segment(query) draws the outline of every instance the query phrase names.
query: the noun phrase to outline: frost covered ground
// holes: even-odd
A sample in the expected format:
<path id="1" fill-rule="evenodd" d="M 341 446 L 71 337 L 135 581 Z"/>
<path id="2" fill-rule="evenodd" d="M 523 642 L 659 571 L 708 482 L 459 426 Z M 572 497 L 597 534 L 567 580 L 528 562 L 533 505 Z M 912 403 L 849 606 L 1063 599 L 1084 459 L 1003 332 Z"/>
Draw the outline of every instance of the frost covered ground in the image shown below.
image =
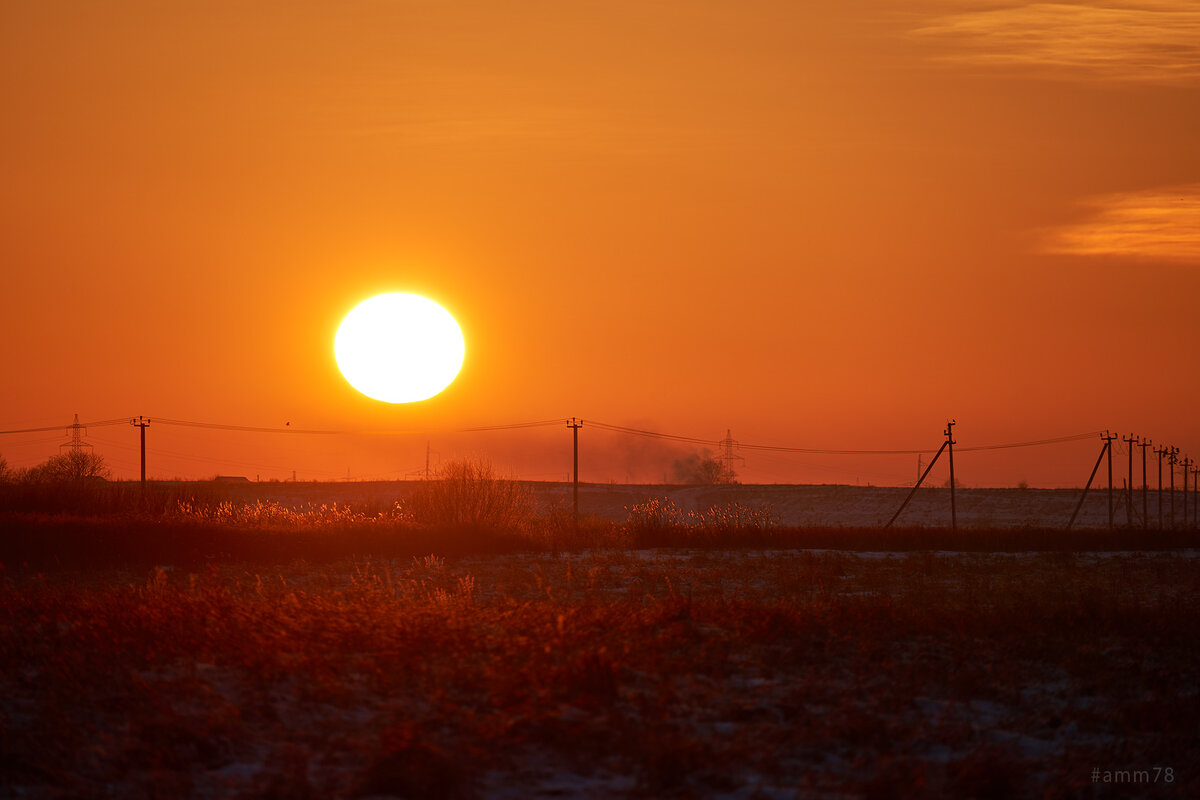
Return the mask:
<path id="1" fill-rule="evenodd" d="M 699 511 L 733 502 L 747 506 L 770 508 L 784 526 L 872 527 L 886 524 L 903 504 L 910 488 L 826 485 L 641 486 L 615 485 L 582 485 L 580 493 L 580 511 L 616 521 L 625 520 L 628 507 L 652 498 L 668 498 L 685 511 Z M 954 493 L 958 526 L 966 528 L 1005 527 L 1065 528 L 1082 496 L 1082 490 L 1046 489 L 959 489 Z M 951 521 L 950 489 L 921 487 L 895 523 L 899 526 L 949 526 Z M 1108 526 L 1108 490 L 1090 490 L 1074 524 L 1075 528 L 1100 528 Z M 1145 504 L 1151 527 L 1158 526 L 1158 493 L 1149 492 L 1144 505 L 1141 490 L 1135 490 L 1132 505 L 1132 524 L 1141 528 Z M 571 486 L 558 484 L 535 485 L 535 494 L 545 506 L 569 504 Z M 1126 493 L 1117 490 L 1114 494 L 1114 523 L 1128 525 Z M 1170 522 L 1170 492 L 1163 491 L 1163 525 Z M 1182 523 L 1184 494 L 1181 490 L 1176 496 L 1176 520 Z M 1197 498 L 1187 495 L 1189 515 Z"/>
<path id="2" fill-rule="evenodd" d="M 348 561 L 327 564 L 215 565 L 200 571 L 7 573 L 0 594 L 0 795 L 17 797 L 414 797 L 437 798 L 686 797 L 754 798 L 968 796 L 1120 797 L 1150 789 L 1092 781 L 1092 770 L 1153 770 L 1170 796 L 1200 796 L 1194 753 L 1200 752 L 1200 560 L 1196 551 L 1153 553 L 849 553 L 837 551 L 679 549 Z"/>
<path id="3" fill-rule="evenodd" d="M 839 485 L 759 485 L 697 486 L 583 483 L 580 488 L 580 512 L 619 522 L 626 520 L 628 507 L 657 498 L 668 498 L 687 513 L 736 502 L 744 506 L 769 508 L 784 526 L 873 527 L 883 525 L 894 515 L 910 492 L 910 488 Z M 1083 495 L 1079 489 L 957 489 L 956 512 L 960 528 L 1004 527 L 1064 528 Z M 385 508 L 411 495 L 421 482 L 350 483 L 249 484 L 221 486 L 221 491 L 244 501 L 267 499 L 288 505 L 329 503 Z M 902 527 L 949 526 L 951 519 L 950 494 L 947 488 L 921 487 L 895 524 Z M 1152 490 L 1143 498 L 1140 488 L 1134 491 L 1132 505 L 1121 489 L 1113 492 L 1114 523 L 1142 528 L 1144 508 L 1152 529 L 1159 524 L 1159 495 Z M 1092 487 L 1075 523 L 1075 528 L 1102 528 L 1108 525 L 1108 489 Z M 572 485 L 549 482 L 526 483 L 541 510 L 571 508 Z M 1171 499 L 1169 490 L 1162 493 L 1162 526 L 1171 527 Z M 1182 523 L 1185 494 L 1181 489 L 1175 496 L 1175 521 Z M 1193 518 L 1198 499 L 1194 492 L 1187 494 L 1189 520 Z"/>

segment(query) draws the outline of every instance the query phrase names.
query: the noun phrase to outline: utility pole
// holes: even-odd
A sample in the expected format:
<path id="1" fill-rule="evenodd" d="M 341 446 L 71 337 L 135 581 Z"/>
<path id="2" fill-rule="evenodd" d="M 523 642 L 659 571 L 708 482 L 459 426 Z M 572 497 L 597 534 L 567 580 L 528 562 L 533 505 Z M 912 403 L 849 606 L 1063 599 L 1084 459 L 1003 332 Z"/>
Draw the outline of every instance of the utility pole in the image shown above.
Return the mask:
<path id="1" fill-rule="evenodd" d="M 1138 445 L 1142 451 L 1142 476 L 1143 480 L 1142 485 L 1143 507 L 1143 529 L 1148 529 L 1148 503 L 1147 480 L 1146 451 L 1152 444 L 1149 440 L 1144 441 L 1140 441 Z"/>
<path id="2" fill-rule="evenodd" d="M 1200 504 L 1200 468 L 1193 468 L 1193 525 L 1200 529 L 1200 516 L 1197 515 L 1200 513 L 1200 507 L 1197 506 Z"/>
<path id="3" fill-rule="evenodd" d="M 1180 462 L 1183 467 L 1183 528 L 1187 530 L 1188 524 L 1188 499 L 1187 494 L 1188 474 L 1193 463 L 1190 458 L 1185 458 Z"/>
<path id="4" fill-rule="evenodd" d="M 1175 467 L 1178 462 L 1178 448 L 1172 446 L 1168 452 L 1170 488 L 1170 528 L 1175 529 Z"/>
<path id="5" fill-rule="evenodd" d="M 135 420 L 131 420 L 131 425 L 140 428 L 140 481 L 143 487 L 146 485 L 146 429 L 150 424 L 150 419 L 140 416 Z"/>
<path id="6" fill-rule="evenodd" d="M 1132 529 L 1133 521 L 1132 515 L 1133 495 L 1133 448 L 1137 443 L 1137 438 L 1132 433 L 1127 437 L 1121 440 L 1128 445 L 1128 478 L 1126 499 L 1127 527 Z"/>
<path id="7" fill-rule="evenodd" d="M 428 481 L 430 477 L 430 443 L 431 442 L 427 441 L 426 455 L 425 460 L 425 480 Z"/>
<path id="8" fill-rule="evenodd" d="M 1197 510 L 1193 493 L 1193 499 L 1191 519 L 1192 528 L 1200 529 L 1200 517 L 1197 517 Z M 1194 485 L 1197 466 L 1200 461 L 1193 459 L 1192 462 L 1193 483 Z M 1184 494 L 1184 501 L 1186 506 L 1187 500 L 1187 488 L 1185 479 Z"/>
<path id="9" fill-rule="evenodd" d="M 583 426 L 583 421 L 572 417 L 566 426 L 573 429 L 573 507 L 575 523 L 578 524 L 579 512 L 579 495 L 578 448 L 578 429 Z"/>
<path id="10" fill-rule="evenodd" d="M 1108 528 L 1112 531 L 1114 524 L 1113 490 L 1112 467 L 1112 450 L 1111 443 L 1117 436 L 1106 431 L 1102 436 L 1105 441 L 1105 446 L 1107 454 L 1108 494 Z"/>
<path id="11" fill-rule="evenodd" d="M 1162 463 L 1163 457 L 1166 452 L 1166 448 L 1154 448 L 1153 452 L 1157 455 L 1158 463 L 1158 486 L 1157 490 L 1158 512 L 1158 529 L 1162 531 L 1163 525 L 1163 506 L 1162 493 L 1163 489 L 1162 472 Z"/>
<path id="12" fill-rule="evenodd" d="M 1196 515 L 1200 509 L 1197 504 L 1200 504 L 1200 468 L 1193 469 L 1193 524 L 1200 529 L 1200 517 Z"/>
<path id="13" fill-rule="evenodd" d="M 955 443 L 952 436 L 952 429 L 956 422 L 955 420 L 949 420 L 945 432 L 947 440 L 947 447 L 949 462 L 950 486 L 950 492 L 952 516 L 952 532 L 957 532 L 956 515 L 955 482 L 953 455 L 953 444 Z"/>

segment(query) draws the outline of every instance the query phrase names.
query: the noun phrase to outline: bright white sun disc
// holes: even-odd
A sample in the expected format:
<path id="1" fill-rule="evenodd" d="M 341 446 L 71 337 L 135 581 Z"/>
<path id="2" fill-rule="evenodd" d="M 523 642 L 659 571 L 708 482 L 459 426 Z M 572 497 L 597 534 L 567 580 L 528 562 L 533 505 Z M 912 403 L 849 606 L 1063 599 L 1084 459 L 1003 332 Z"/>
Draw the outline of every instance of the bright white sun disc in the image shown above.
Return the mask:
<path id="1" fill-rule="evenodd" d="M 461 329 L 451 315 L 437 303 L 418 295 L 403 293 L 389 293 L 370 298 L 350 311 L 339 326 L 334 342 L 334 355 L 339 368 L 346 380 L 361 393 L 378 400 L 391 403 L 408 403 L 427 399 L 443 391 L 458 375 L 464 359 L 465 345 Z"/>

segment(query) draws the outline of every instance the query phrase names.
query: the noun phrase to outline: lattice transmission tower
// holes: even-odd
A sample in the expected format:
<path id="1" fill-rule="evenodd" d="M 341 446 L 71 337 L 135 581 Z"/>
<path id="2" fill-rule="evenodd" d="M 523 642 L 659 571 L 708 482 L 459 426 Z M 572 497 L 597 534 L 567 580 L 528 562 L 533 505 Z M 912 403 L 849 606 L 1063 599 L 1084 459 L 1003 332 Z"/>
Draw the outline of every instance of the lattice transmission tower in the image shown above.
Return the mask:
<path id="1" fill-rule="evenodd" d="M 60 445 L 60 451 L 66 447 L 75 452 L 82 451 L 85 447 L 90 450 L 94 450 L 94 446 L 83 439 L 86 434 L 86 426 L 80 424 L 78 415 L 76 412 L 73 424 L 66 427 L 66 432 L 70 440 Z"/>
<path id="2" fill-rule="evenodd" d="M 720 460 L 723 466 L 723 474 L 722 478 L 726 482 L 732 483 L 735 477 L 734 466 L 735 461 L 745 462 L 744 457 L 735 453 L 735 449 L 740 443 L 732 439 L 731 429 L 727 429 L 727 434 L 725 438 L 718 443 L 721 447 Z"/>

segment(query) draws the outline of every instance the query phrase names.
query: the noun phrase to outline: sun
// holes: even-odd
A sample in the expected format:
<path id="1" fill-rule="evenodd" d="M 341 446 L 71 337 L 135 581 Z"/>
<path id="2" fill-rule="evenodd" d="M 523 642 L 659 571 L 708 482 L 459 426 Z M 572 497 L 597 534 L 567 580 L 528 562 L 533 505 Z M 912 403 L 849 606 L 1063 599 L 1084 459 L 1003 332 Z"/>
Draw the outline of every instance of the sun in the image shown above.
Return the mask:
<path id="1" fill-rule="evenodd" d="M 424 400 L 439 394 L 455 379 L 464 362 L 465 344 L 461 329 L 449 312 L 436 303 L 422 296 L 406 293 L 387 293 L 365 300 L 348 313 L 337 330 L 334 341 L 334 355 L 341 373 L 355 389 L 371 398 L 390 403 L 409 403 Z"/>

